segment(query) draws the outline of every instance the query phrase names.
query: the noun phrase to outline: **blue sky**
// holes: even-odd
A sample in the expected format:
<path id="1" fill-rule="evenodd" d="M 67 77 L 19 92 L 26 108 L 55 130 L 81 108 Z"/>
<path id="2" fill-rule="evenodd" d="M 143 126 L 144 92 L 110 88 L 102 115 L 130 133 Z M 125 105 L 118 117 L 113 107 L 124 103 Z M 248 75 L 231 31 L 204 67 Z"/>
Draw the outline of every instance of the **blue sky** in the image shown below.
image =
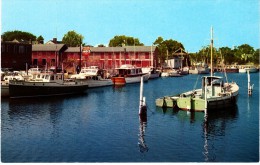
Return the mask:
<path id="1" fill-rule="evenodd" d="M 74 30 L 84 36 L 84 43 L 95 46 L 98 44 L 108 44 L 110 39 L 117 35 L 124 35 L 139 38 L 139 41 L 149 46 L 160 36 L 165 40 L 172 39 L 182 43 L 188 52 L 197 52 L 204 46 L 208 45 L 210 41 L 210 29 L 212 25 L 214 29 L 215 46 L 220 47 L 227 46 L 231 48 L 244 44 L 248 44 L 256 49 L 259 48 L 259 24 L 260 0 L 2 0 L 1 25 L 1 33 L 8 31 L 16 30 L 27 31 L 37 36 L 42 35 L 46 42 L 55 37 L 59 40 L 70 30 Z"/>

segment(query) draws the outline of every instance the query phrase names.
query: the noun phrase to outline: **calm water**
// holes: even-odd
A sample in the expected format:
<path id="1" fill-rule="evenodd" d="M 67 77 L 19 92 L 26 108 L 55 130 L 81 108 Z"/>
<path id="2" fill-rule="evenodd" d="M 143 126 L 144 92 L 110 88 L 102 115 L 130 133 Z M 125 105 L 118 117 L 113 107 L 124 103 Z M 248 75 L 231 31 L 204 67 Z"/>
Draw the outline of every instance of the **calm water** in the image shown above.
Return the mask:
<path id="1" fill-rule="evenodd" d="M 161 78 L 144 83 L 144 96 L 146 96 L 148 108 L 147 123 L 140 122 L 138 113 L 140 84 L 131 84 L 121 88 L 107 87 L 96 89 L 91 89 L 84 95 L 44 98 L 22 99 L 1 99 L 1 162 L 203 162 L 207 161 L 214 162 L 259 162 L 259 73 L 251 73 L 251 81 L 254 85 L 253 94 L 250 98 L 247 94 L 247 74 L 228 74 L 229 81 L 237 81 L 240 87 L 239 97 L 237 107 L 216 113 L 209 114 L 208 122 L 204 122 L 204 113 L 189 113 L 182 111 L 164 110 L 155 107 L 155 99 L 162 96 L 174 94 L 193 89 L 198 76 L 190 75 L 178 78 Z M 199 88 L 201 83 L 199 77 L 197 85 Z"/>

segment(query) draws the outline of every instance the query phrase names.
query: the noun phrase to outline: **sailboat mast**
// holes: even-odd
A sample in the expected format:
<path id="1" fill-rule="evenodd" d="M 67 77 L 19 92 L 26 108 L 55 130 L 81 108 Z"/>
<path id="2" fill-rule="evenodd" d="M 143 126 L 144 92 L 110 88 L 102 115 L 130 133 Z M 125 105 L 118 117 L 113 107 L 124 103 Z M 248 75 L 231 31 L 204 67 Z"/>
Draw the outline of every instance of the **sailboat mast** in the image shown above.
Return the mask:
<path id="1" fill-rule="evenodd" d="M 213 27 L 211 27 L 211 67 L 210 65 L 211 71 L 211 76 L 213 76 Z"/>

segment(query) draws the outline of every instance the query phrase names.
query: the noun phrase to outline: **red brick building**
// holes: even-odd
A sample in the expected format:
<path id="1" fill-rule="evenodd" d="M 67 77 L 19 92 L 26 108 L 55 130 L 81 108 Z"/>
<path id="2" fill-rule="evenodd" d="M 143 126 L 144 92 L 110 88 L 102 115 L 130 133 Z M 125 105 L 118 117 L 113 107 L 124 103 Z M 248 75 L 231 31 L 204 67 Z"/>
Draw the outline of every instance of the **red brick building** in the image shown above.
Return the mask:
<path id="1" fill-rule="evenodd" d="M 158 66 L 157 57 L 157 47 L 153 46 L 127 46 L 123 47 L 90 47 L 90 51 L 83 51 L 83 56 L 86 56 L 86 61 L 82 61 L 85 62 L 87 66 L 94 65 L 98 66 L 101 68 L 107 69 L 111 69 L 119 67 L 124 64 L 130 64 L 134 65 L 138 67 L 147 67 L 154 66 L 154 67 Z"/>
<path id="2" fill-rule="evenodd" d="M 1 42 L 1 68 L 11 68 L 15 70 L 25 70 L 26 68 L 26 64 L 29 65 L 30 65 L 31 61 L 32 47 L 32 45 L 28 43 L 15 41 L 3 41 L 5 42 Z"/>
<path id="3" fill-rule="evenodd" d="M 105 69 L 113 69 L 119 67 L 124 64 L 131 64 L 140 67 L 158 66 L 157 60 L 157 47 L 153 46 L 136 46 L 114 47 L 83 47 L 81 51 L 79 47 L 68 47 L 63 44 L 43 44 L 39 45 L 33 45 L 32 54 L 32 64 L 41 67 L 45 67 L 46 63 L 49 69 L 49 66 L 55 66 L 56 61 L 59 68 L 63 64 L 63 68 L 69 72 L 75 72 L 75 69 L 78 65 L 82 67 L 85 66 L 98 66 Z"/>
<path id="4" fill-rule="evenodd" d="M 69 49 L 68 48 L 65 44 L 34 44 L 36 45 L 32 45 L 31 66 L 32 67 L 36 67 L 36 66 L 44 68 L 47 65 L 48 68 L 53 67 L 61 67 L 63 59 L 64 59 L 63 55 L 65 50 Z"/>

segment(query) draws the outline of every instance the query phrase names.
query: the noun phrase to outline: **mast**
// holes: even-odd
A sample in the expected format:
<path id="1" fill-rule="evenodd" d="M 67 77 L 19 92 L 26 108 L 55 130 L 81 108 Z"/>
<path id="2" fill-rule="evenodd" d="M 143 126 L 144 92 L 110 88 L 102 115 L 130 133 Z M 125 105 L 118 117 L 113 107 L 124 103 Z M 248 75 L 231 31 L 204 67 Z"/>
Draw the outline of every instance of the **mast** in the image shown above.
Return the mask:
<path id="1" fill-rule="evenodd" d="M 210 65 L 211 69 L 211 76 L 213 76 L 213 27 L 211 27 L 211 67 Z"/>

